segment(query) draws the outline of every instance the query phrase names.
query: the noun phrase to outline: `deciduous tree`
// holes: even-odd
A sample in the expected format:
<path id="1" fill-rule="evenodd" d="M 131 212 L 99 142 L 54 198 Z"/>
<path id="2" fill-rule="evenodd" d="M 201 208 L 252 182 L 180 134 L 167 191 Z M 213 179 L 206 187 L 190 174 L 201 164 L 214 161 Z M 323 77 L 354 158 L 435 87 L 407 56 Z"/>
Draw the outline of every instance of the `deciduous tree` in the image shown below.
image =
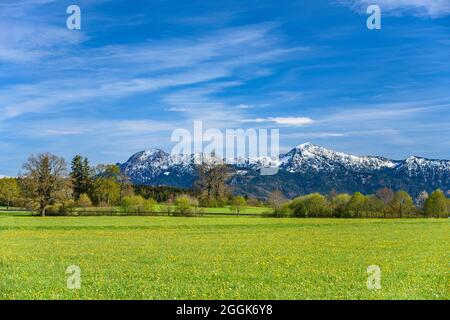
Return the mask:
<path id="1" fill-rule="evenodd" d="M 383 217 L 386 218 L 386 215 L 389 211 L 389 206 L 388 206 L 394 195 L 394 192 L 390 189 L 386 187 L 385 188 L 379 189 L 376 193 L 376 197 L 382 201 L 383 203 L 382 214 L 383 212 Z"/>
<path id="2" fill-rule="evenodd" d="M 403 215 L 407 213 L 411 213 L 413 209 L 413 201 L 410 195 L 405 191 L 399 191 L 395 192 L 393 197 L 389 205 L 393 213 L 394 214 L 398 214 L 401 219 Z"/>
<path id="3" fill-rule="evenodd" d="M 23 166 L 24 172 L 22 179 L 24 192 L 26 196 L 30 198 L 37 206 L 42 216 L 45 216 L 46 208 L 50 205 L 56 202 L 61 195 L 66 193 L 61 191 L 66 187 L 68 182 L 67 177 L 67 167 L 64 159 L 49 153 L 45 153 L 34 156 L 33 154 Z"/>
<path id="4" fill-rule="evenodd" d="M 284 204 L 286 204 L 288 201 L 281 191 L 277 190 L 272 192 L 271 192 L 268 198 L 268 202 L 269 204 L 273 209 L 275 214 L 281 213 L 280 212 L 280 211 Z"/>
<path id="5" fill-rule="evenodd" d="M 326 197 L 317 193 L 307 195 L 295 198 L 290 204 L 290 207 L 294 216 L 301 217 L 326 217 L 330 215 L 331 210 L 328 204 Z"/>
<path id="6" fill-rule="evenodd" d="M 359 192 L 355 192 L 348 203 L 346 211 L 347 211 L 347 215 L 351 217 L 361 217 L 363 211 L 365 207 L 365 203 L 366 199 L 364 195 L 363 194 Z"/>
<path id="7" fill-rule="evenodd" d="M 202 205 L 207 206 L 223 206 L 226 202 L 227 194 L 229 193 L 228 188 L 225 183 L 227 179 L 229 169 L 227 165 L 212 153 L 211 156 L 204 157 L 201 162 L 197 167 L 198 173 L 198 178 L 195 184 L 195 188 L 201 192 Z"/>
<path id="8" fill-rule="evenodd" d="M 20 188 L 16 179 L 14 178 L 3 178 L 1 179 L 0 180 L 0 202 L 5 205 L 6 205 L 7 209 L 8 210 L 13 201 L 19 200 L 20 196 Z"/>
<path id="9" fill-rule="evenodd" d="M 246 202 L 246 200 L 241 196 L 235 196 L 232 201 L 230 208 L 230 209 L 238 215 L 245 210 Z"/>
<path id="10" fill-rule="evenodd" d="M 425 202 L 424 209 L 425 215 L 429 217 L 431 216 L 440 217 L 448 217 L 449 213 L 449 201 L 441 190 L 437 189 L 439 190 L 434 191 Z"/>
<path id="11" fill-rule="evenodd" d="M 336 217 L 340 218 L 341 217 L 345 217 L 346 215 L 347 206 L 351 198 L 352 197 L 348 194 L 338 194 L 333 198 L 331 202 L 331 206 L 333 211 L 333 215 Z"/>

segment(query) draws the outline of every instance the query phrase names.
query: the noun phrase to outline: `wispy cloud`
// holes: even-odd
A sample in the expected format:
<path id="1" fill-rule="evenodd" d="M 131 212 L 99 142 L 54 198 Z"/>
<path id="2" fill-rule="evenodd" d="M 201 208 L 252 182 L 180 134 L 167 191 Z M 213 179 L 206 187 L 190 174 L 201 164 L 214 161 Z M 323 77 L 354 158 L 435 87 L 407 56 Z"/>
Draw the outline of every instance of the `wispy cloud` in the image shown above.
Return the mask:
<path id="1" fill-rule="evenodd" d="M 308 117 L 267 117 L 269 118 L 265 118 L 245 119 L 241 121 L 244 122 L 249 122 L 260 123 L 269 122 L 281 125 L 294 126 L 303 126 L 312 124 L 316 121 Z"/>
<path id="2" fill-rule="evenodd" d="M 337 111 L 317 121 L 324 124 L 329 123 L 336 123 L 355 122 L 359 121 L 365 123 L 369 121 L 395 121 L 401 117 L 405 119 L 409 117 L 419 117 L 424 114 L 435 112 L 449 108 L 450 104 L 436 101 L 406 101 L 402 102 L 383 103 L 363 106 L 354 106 L 341 111 Z"/>
<path id="3" fill-rule="evenodd" d="M 171 112 L 187 112 L 192 110 L 189 108 L 179 108 L 173 107 L 171 108 L 167 108 L 164 110 Z"/>
<path id="4" fill-rule="evenodd" d="M 7 63 L 34 63 L 41 60 L 59 56 L 67 53 L 76 46 L 80 44 L 85 38 L 82 33 L 76 32 L 70 32 L 66 29 L 57 27 L 39 24 L 29 25 L 31 24 L 22 24 L 15 21 L 7 21 L 0 18 L 0 29 L 3 30 L 0 34 L 0 62 Z M 15 26 L 11 29 L 12 23 Z"/>
<path id="5" fill-rule="evenodd" d="M 376 4 L 380 6 L 383 13 L 386 13 L 396 15 L 407 15 L 409 14 L 417 16 L 427 16 L 433 18 L 437 18 L 448 15 L 450 14 L 450 1 L 446 0 L 379 0 L 375 1 L 369 0 L 337 0 L 338 3 L 345 5 L 359 12 L 365 12 L 365 11 L 369 5 Z"/>
<path id="6" fill-rule="evenodd" d="M 15 17 L 24 15 L 29 14 L 31 10 L 37 7 L 54 3 L 59 0 L 23 0 L 19 1 L 13 0 L 3 0 L 0 3 L 0 12 L 5 16 L 15 16 Z"/>
<path id="7" fill-rule="evenodd" d="M 291 53 L 292 48 L 283 48 L 269 35 L 273 27 L 267 23 L 217 31 L 210 35 L 189 41 L 167 40 L 160 43 L 149 43 L 145 45 L 129 46 L 111 46 L 89 49 L 84 48 L 75 56 L 48 58 L 43 68 L 52 68 L 73 66 L 59 75 L 57 80 L 42 80 L 33 84 L 11 86 L 2 90 L 4 99 L 0 100 L 1 119 L 8 119 L 32 112 L 47 112 L 57 107 L 74 105 L 91 101 L 119 98 L 140 93 L 159 91 L 164 89 L 199 84 L 232 76 L 236 76 L 236 72 L 257 64 L 266 64 Z M 184 105 L 175 92 L 165 99 L 173 110 L 179 109 L 196 109 L 193 105 Z M 72 79 L 72 73 L 76 70 L 83 70 L 82 75 Z M 235 81 L 221 86 L 221 90 L 240 83 Z M 198 94 L 196 105 L 207 103 Z M 242 49 L 248 52 L 244 58 L 241 54 Z M 56 37 L 47 43 L 56 42 Z M 23 47 L 23 51 L 33 52 Z M 29 58 L 35 57 L 33 53 Z"/>

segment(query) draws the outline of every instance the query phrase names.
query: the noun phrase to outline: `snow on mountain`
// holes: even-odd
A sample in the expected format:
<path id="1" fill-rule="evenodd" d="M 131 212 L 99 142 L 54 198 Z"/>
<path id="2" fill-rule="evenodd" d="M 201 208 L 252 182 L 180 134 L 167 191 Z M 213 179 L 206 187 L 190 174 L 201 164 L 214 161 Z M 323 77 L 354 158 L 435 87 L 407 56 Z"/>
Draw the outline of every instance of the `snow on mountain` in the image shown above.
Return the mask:
<path id="1" fill-rule="evenodd" d="M 319 171 L 326 170 L 333 170 L 342 167 L 359 171 L 368 170 L 378 170 L 384 168 L 393 168 L 398 164 L 395 161 L 380 157 L 356 156 L 323 148 L 310 143 L 304 143 L 293 149 L 282 157 L 282 168 L 290 172 L 303 172 L 309 170 Z"/>
<path id="2" fill-rule="evenodd" d="M 450 173 L 450 161 L 446 160 L 435 160 L 429 159 L 413 156 L 412 156 L 399 163 L 396 169 L 399 170 L 404 170 L 408 171 L 410 175 L 425 174 L 433 174 L 443 172 Z"/>
<path id="3" fill-rule="evenodd" d="M 318 190 L 323 191 L 329 188 L 336 188 L 349 193 L 354 190 L 371 192 L 379 187 L 388 186 L 394 189 L 407 189 L 413 192 L 420 190 L 431 190 L 438 187 L 444 190 L 450 190 L 450 160 L 435 160 L 417 157 L 413 156 L 401 161 L 374 156 L 357 156 L 331 150 L 309 143 L 304 143 L 275 159 L 267 157 L 249 158 L 240 158 L 226 162 L 234 169 L 235 178 L 232 183 L 239 184 L 243 193 L 248 189 L 257 189 L 259 184 L 265 184 L 265 192 L 278 183 L 285 186 L 288 179 L 290 188 L 302 192 Z M 191 155 L 171 155 L 159 149 L 152 149 L 134 154 L 128 161 L 120 166 L 123 172 L 128 175 L 135 184 L 150 185 L 165 185 L 188 188 L 196 179 L 196 165 L 204 160 L 209 161 L 222 161 L 216 157 L 212 158 L 201 154 Z M 276 177 L 261 178 L 258 173 L 262 167 L 278 167 L 279 171 Z M 266 183 L 271 179 L 277 179 L 276 182 Z"/>
<path id="4" fill-rule="evenodd" d="M 173 185 L 169 179 L 188 177 L 188 180 L 192 180 L 189 176 L 195 175 L 192 156 L 179 155 L 174 157 L 160 149 L 153 149 L 151 150 L 139 152 L 135 154 L 125 163 L 120 166 L 122 171 L 136 184 L 154 184 L 159 180 L 161 185 L 168 183 L 169 185 Z"/>

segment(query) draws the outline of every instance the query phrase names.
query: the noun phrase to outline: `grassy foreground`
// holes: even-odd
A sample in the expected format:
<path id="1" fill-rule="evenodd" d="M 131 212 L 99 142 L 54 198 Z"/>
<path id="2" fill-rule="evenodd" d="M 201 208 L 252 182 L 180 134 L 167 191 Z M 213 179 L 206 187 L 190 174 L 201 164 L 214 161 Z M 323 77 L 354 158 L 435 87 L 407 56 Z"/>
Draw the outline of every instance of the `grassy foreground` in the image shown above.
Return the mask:
<path id="1" fill-rule="evenodd" d="M 156 217 L 17 217 L 0 216 L 0 299 L 406 299 L 449 299 L 449 219 L 434 220 L 430 219 L 407 220 L 277 219 L 251 217 L 213 217 L 191 218 Z M 82 282 L 80 291 L 66 289 L 66 267 L 77 264 L 81 269 Z M 381 269 L 381 290 L 368 290 L 366 284 L 368 275 L 366 271 L 369 265 L 378 265 Z"/>

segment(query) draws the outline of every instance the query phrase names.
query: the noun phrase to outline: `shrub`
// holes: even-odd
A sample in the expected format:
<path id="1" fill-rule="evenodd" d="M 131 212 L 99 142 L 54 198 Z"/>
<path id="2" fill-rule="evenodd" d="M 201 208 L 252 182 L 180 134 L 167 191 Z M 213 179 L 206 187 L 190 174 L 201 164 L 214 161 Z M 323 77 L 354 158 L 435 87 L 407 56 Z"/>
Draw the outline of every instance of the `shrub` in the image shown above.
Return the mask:
<path id="1" fill-rule="evenodd" d="M 46 215 L 51 216 L 60 216 L 64 215 L 64 212 L 62 204 L 58 203 L 59 204 L 54 204 L 47 207 L 46 210 Z"/>
<path id="2" fill-rule="evenodd" d="M 93 206 L 92 205 L 92 202 L 90 198 L 87 194 L 84 193 L 80 195 L 78 201 L 77 200 L 77 205 L 84 208 Z"/>
<path id="3" fill-rule="evenodd" d="M 144 201 L 143 205 L 142 206 L 142 211 L 150 213 L 155 212 L 155 208 L 157 204 L 157 203 L 154 199 L 150 198 L 150 199 Z"/>
<path id="4" fill-rule="evenodd" d="M 175 207 L 174 211 L 177 215 L 186 216 L 192 216 L 197 215 L 199 211 L 198 208 L 198 204 L 199 206 L 198 200 L 187 195 L 180 195 L 182 196 L 178 196 L 175 200 Z"/>
<path id="5" fill-rule="evenodd" d="M 165 205 L 161 205 L 160 208 L 161 212 L 166 213 L 169 215 L 173 214 L 174 210 L 174 209 L 173 205 L 167 204 Z"/>
<path id="6" fill-rule="evenodd" d="M 124 213 L 138 213 L 144 204 L 145 200 L 140 196 L 126 196 L 122 198 L 121 204 L 121 208 Z"/>
<path id="7" fill-rule="evenodd" d="M 247 202 L 246 200 L 248 206 L 255 207 L 261 207 L 262 205 L 261 201 L 259 199 L 252 197 L 251 197 L 247 199 Z"/>

